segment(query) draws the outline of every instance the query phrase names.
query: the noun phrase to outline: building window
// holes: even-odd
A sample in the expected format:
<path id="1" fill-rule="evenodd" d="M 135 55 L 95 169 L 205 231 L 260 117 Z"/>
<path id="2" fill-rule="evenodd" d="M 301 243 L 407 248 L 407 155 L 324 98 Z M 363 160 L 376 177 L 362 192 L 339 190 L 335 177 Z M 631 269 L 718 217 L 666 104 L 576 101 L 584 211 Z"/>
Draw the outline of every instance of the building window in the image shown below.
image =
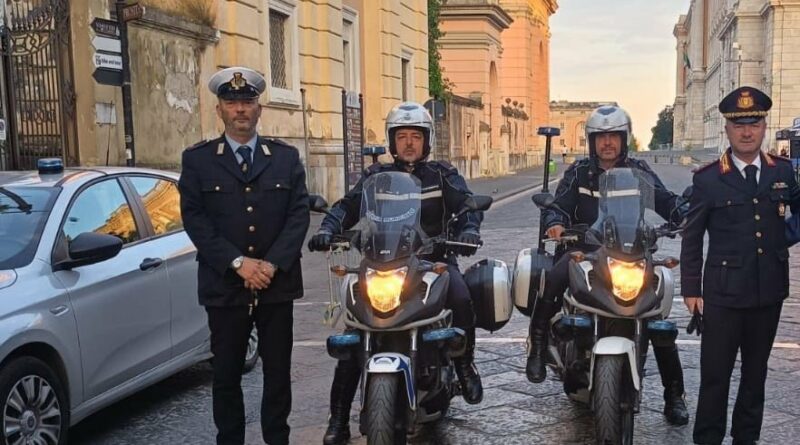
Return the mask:
<path id="1" fill-rule="evenodd" d="M 358 18 L 357 11 L 344 7 L 342 12 L 343 16 L 343 27 L 342 31 L 343 53 L 344 89 L 348 91 L 360 92 L 360 73 L 359 69 L 360 65 L 359 56 L 360 51 L 359 47 L 358 30 Z"/>
<path id="2" fill-rule="evenodd" d="M 268 79 L 269 91 L 268 98 L 270 102 L 281 103 L 296 106 L 300 105 L 300 88 L 299 69 L 300 63 L 298 45 L 298 34 L 296 0 L 271 0 L 268 15 L 268 37 L 269 59 Z"/>
<path id="3" fill-rule="evenodd" d="M 561 122 L 560 125 L 560 129 L 563 130 L 565 129 L 565 125 L 564 122 Z"/>
<path id="4" fill-rule="evenodd" d="M 401 77 L 402 89 L 401 98 L 404 102 L 408 100 L 409 87 L 408 83 L 410 75 L 409 70 L 410 65 L 410 61 L 406 59 L 401 59 L 401 73 L 402 79 Z"/>
<path id="5" fill-rule="evenodd" d="M 414 67 L 413 58 L 414 54 L 413 50 L 404 47 L 401 52 L 401 98 L 403 101 L 410 100 L 414 100 Z"/>
<path id="6" fill-rule="evenodd" d="M 271 80 L 273 87 L 286 89 L 288 85 L 286 75 L 287 71 L 286 56 L 286 27 L 288 19 L 286 15 L 270 9 L 269 14 L 270 38 L 270 56 Z"/>
<path id="7" fill-rule="evenodd" d="M 586 145 L 586 139 L 583 137 L 581 137 L 580 140 L 580 145 L 581 147 L 585 147 Z"/>
<path id="8" fill-rule="evenodd" d="M 566 139 L 561 138 L 560 141 L 560 146 L 562 147 L 566 147 L 565 140 Z"/>

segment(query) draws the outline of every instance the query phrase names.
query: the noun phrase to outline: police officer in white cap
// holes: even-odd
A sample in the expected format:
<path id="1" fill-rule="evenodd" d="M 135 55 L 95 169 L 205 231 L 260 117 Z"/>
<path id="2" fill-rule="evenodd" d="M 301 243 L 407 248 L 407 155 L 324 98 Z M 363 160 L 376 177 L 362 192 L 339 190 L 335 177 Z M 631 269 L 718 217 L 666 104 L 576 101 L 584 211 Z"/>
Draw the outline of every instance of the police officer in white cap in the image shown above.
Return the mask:
<path id="1" fill-rule="evenodd" d="M 291 409 L 290 366 L 292 343 L 293 301 L 303 295 L 300 252 L 309 223 L 308 197 L 305 180 L 305 171 L 296 148 L 278 140 L 259 136 L 255 130 L 262 110 L 257 98 L 267 86 L 264 77 L 252 70 L 240 66 L 220 70 L 209 80 L 209 88 L 218 97 L 217 112 L 225 127 L 224 134 L 215 139 L 203 141 L 184 150 L 180 182 L 181 208 L 185 230 L 197 248 L 199 302 L 207 310 L 213 359 L 213 412 L 218 444 L 244 444 L 245 420 L 241 380 L 250 332 L 255 324 L 259 337 L 259 348 L 264 374 L 261 419 L 263 440 L 270 445 L 289 444 L 289 428 L 287 419 Z"/>

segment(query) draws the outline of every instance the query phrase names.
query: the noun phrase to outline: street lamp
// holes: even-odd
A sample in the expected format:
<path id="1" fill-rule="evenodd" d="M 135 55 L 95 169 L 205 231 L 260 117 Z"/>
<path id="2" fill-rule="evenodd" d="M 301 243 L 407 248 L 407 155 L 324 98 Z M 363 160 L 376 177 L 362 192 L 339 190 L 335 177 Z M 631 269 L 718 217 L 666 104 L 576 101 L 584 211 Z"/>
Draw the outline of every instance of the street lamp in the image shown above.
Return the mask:
<path id="1" fill-rule="evenodd" d="M 742 50 L 740 44 L 737 42 L 733 42 L 731 46 L 737 53 L 737 59 L 738 67 L 737 72 L 738 78 L 737 83 L 737 87 L 741 86 L 741 81 L 742 61 L 743 63 L 742 56 Z"/>

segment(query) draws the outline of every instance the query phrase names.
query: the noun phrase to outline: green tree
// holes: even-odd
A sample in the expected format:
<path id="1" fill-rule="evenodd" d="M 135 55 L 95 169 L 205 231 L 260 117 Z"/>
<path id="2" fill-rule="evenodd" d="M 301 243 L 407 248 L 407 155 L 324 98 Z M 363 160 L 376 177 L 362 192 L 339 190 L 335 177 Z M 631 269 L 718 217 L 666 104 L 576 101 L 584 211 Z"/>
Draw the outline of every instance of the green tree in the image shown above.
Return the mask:
<path id="1" fill-rule="evenodd" d="M 673 144 L 673 121 L 674 123 L 673 107 L 668 105 L 658 114 L 658 119 L 656 125 L 652 129 L 652 137 L 648 146 L 650 150 L 657 150 L 661 148 L 661 144 Z"/>
<path id="2" fill-rule="evenodd" d="M 437 99 L 446 99 L 451 93 L 451 85 L 447 78 L 444 77 L 443 70 L 441 66 L 441 58 L 437 41 L 445 34 L 439 29 L 439 18 L 443 0 L 428 0 L 428 44 L 429 66 L 429 91 L 431 96 Z"/>
<path id="3" fill-rule="evenodd" d="M 630 152 L 638 152 L 640 149 L 640 145 L 637 139 L 635 139 L 637 138 L 632 136 L 631 142 L 629 143 L 628 150 Z"/>

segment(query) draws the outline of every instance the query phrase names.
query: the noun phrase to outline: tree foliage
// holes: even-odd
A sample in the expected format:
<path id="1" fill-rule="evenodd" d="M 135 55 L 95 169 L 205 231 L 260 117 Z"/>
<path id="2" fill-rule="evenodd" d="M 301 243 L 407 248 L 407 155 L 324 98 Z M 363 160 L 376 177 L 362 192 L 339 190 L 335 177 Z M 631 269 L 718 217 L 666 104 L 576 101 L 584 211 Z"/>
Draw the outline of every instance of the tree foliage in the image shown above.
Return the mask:
<path id="1" fill-rule="evenodd" d="M 441 58 L 437 41 L 444 35 L 439 26 L 439 18 L 443 0 L 428 0 L 428 44 L 429 66 L 429 91 L 431 96 L 437 99 L 446 99 L 451 93 L 451 84 L 444 75 L 441 65 Z"/>
<path id="2" fill-rule="evenodd" d="M 663 110 L 659 112 L 657 123 L 652 129 L 652 138 L 648 146 L 652 150 L 657 150 L 661 148 L 661 144 L 673 144 L 673 121 L 674 123 L 673 107 L 668 105 Z"/>

